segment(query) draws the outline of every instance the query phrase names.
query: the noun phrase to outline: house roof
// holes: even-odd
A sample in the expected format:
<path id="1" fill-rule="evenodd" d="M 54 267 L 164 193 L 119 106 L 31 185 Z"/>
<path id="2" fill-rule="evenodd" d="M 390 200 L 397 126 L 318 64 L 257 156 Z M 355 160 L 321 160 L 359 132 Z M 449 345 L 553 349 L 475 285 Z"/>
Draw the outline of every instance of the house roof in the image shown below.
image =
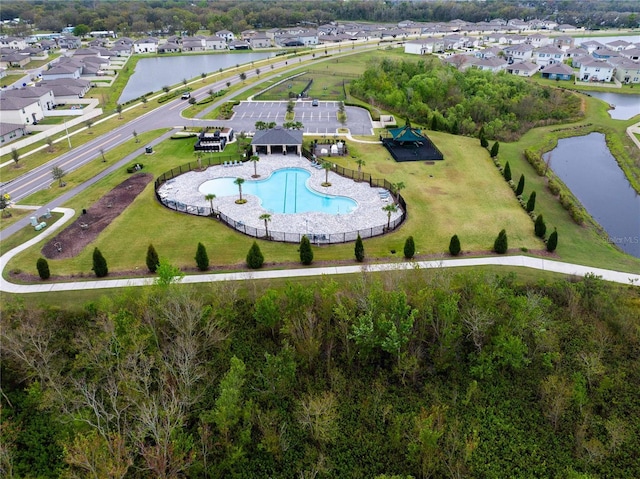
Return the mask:
<path id="1" fill-rule="evenodd" d="M 50 93 L 52 89 L 44 86 L 32 86 L 34 87 L 29 87 L 12 89 L 3 91 L 3 97 L 10 98 L 39 98 Z"/>
<path id="2" fill-rule="evenodd" d="M 8 97 L 2 96 L 0 99 L 0 111 L 13 111 L 20 110 L 27 106 L 31 105 L 39 101 L 35 98 L 28 98 L 12 97 Z"/>
<path id="3" fill-rule="evenodd" d="M 0 136 L 3 136 L 15 131 L 24 129 L 23 125 L 8 123 L 0 123 Z"/>
<path id="4" fill-rule="evenodd" d="M 303 132 L 300 130 L 289 130 L 277 125 L 275 128 L 266 130 L 260 130 L 256 131 L 251 143 L 253 145 L 301 145 L 303 140 Z"/>
<path id="5" fill-rule="evenodd" d="M 420 129 L 413 128 L 409 126 L 405 125 L 404 127 L 389 129 L 389 130 L 395 142 L 414 142 L 427 141 L 427 138 L 422 134 Z"/>
<path id="6" fill-rule="evenodd" d="M 563 63 L 555 63 L 545 66 L 541 71 L 541 73 L 547 73 L 565 75 L 574 75 L 574 71 L 570 66 Z"/>
<path id="7" fill-rule="evenodd" d="M 539 67 L 539 66 L 530 62 L 524 61 L 520 61 L 522 62 L 517 62 L 512 64 L 508 67 L 510 71 L 511 70 L 518 70 L 533 71 L 537 71 Z"/>

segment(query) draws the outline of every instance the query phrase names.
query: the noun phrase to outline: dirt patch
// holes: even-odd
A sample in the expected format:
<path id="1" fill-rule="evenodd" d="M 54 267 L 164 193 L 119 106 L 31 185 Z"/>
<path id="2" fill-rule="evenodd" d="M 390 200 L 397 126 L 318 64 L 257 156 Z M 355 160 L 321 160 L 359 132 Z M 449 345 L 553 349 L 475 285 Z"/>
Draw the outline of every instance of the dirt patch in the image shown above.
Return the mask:
<path id="1" fill-rule="evenodd" d="M 74 222 L 46 244 L 42 250 L 43 256 L 49 259 L 65 259 L 75 257 L 107 227 L 143 190 L 153 179 L 152 174 L 135 174 L 110 191 L 77 218 Z"/>

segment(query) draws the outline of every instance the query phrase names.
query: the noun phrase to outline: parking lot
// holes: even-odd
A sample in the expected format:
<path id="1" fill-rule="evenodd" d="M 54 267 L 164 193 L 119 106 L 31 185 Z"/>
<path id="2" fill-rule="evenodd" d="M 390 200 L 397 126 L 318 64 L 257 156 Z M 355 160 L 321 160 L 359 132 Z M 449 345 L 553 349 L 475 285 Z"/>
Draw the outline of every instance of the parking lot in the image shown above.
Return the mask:
<path id="1" fill-rule="evenodd" d="M 372 134 L 372 124 L 368 110 L 356 107 L 345 107 L 347 120 L 344 126 L 338 121 L 337 115 L 340 103 L 336 101 L 318 101 L 318 106 L 312 106 L 312 100 L 296 100 L 294 110 L 295 116 L 293 121 L 303 123 L 305 134 L 332 135 L 337 133 L 339 128 L 348 128 L 355 135 Z M 261 121 L 268 123 L 273 122 L 281 126 L 285 121 L 287 101 L 268 101 L 264 102 L 250 101 L 244 101 L 234 108 L 234 115 L 230 120 L 212 122 L 219 126 L 232 126 L 237 132 L 244 131 L 255 131 L 255 123 Z"/>

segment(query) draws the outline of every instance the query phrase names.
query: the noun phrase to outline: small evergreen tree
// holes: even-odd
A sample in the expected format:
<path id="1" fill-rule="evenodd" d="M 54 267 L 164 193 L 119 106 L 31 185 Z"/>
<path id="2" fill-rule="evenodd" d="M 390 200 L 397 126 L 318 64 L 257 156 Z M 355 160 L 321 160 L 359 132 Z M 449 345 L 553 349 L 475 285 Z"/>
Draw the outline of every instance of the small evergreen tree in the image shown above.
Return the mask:
<path id="1" fill-rule="evenodd" d="M 557 230 L 554 227 L 554 230 L 550 235 L 547 242 L 546 248 L 548 252 L 554 252 L 557 246 L 558 238 Z"/>
<path id="2" fill-rule="evenodd" d="M 544 221 L 543 216 L 542 214 L 541 214 L 537 216 L 537 217 L 534 224 L 535 235 L 540 238 L 544 238 L 546 233 L 546 225 Z"/>
<path id="3" fill-rule="evenodd" d="M 535 207 L 536 197 L 536 193 L 537 192 L 533 191 L 530 196 L 527 203 L 526 208 L 526 212 L 530 212 L 534 211 Z"/>
<path id="4" fill-rule="evenodd" d="M 50 271 L 48 263 L 46 259 L 41 257 L 37 261 L 36 265 L 37 269 L 39 275 L 42 280 L 46 280 L 50 278 Z"/>
<path id="5" fill-rule="evenodd" d="M 509 161 L 507 161 L 504 169 L 503 174 L 505 181 L 509 182 L 512 178 Z"/>
<path id="6" fill-rule="evenodd" d="M 518 196 L 522 195 L 524 188 L 525 182 L 525 178 L 523 174 L 522 173 L 515 191 L 516 196 Z"/>
<path id="7" fill-rule="evenodd" d="M 150 273 L 155 273 L 160 262 L 158 254 L 152 244 L 149 244 L 146 257 L 146 265 Z"/>
<path id="8" fill-rule="evenodd" d="M 461 247 L 459 239 L 457 235 L 453 235 L 451 238 L 449 247 L 449 251 L 452 256 L 458 256 L 461 250 Z"/>
<path id="9" fill-rule="evenodd" d="M 415 244 L 413 236 L 409 236 L 406 240 L 404 246 L 404 257 L 407 259 L 412 259 L 415 253 Z"/>
<path id="10" fill-rule="evenodd" d="M 254 269 L 258 269 L 263 266 L 264 261 L 264 257 L 257 243 L 255 240 L 249 251 L 246 258 L 246 262 L 249 268 Z"/>
<path id="11" fill-rule="evenodd" d="M 204 271 L 208 270 L 209 266 L 209 260 L 207 252 L 205 246 L 199 242 L 197 248 L 195 259 L 197 267 L 200 271 Z"/>
<path id="12" fill-rule="evenodd" d="M 356 261 L 361 262 L 363 262 L 365 257 L 365 253 L 363 243 L 361 238 L 359 234 L 358 235 L 355 244 L 354 252 L 355 254 Z"/>
<path id="13" fill-rule="evenodd" d="M 499 150 L 499 143 L 497 140 L 493 145 L 490 152 L 491 157 L 494 158 L 498 156 Z"/>
<path id="14" fill-rule="evenodd" d="M 488 148 L 489 144 L 488 141 L 484 135 L 483 133 L 480 137 L 480 143 L 483 148 Z"/>
<path id="15" fill-rule="evenodd" d="M 313 260 L 313 253 L 310 241 L 306 235 L 303 235 L 301 239 L 299 248 L 300 258 L 301 263 L 305 265 L 310 265 Z"/>
<path id="16" fill-rule="evenodd" d="M 505 254 L 508 249 L 508 240 L 507 235 L 505 229 L 501 230 L 494 243 L 494 251 L 499 254 Z"/>
<path id="17" fill-rule="evenodd" d="M 108 275 L 108 268 L 106 260 L 98 248 L 94 248 L 93 255 L 93 265 L 92 269 L 97 277 L 104 277 Z"/>

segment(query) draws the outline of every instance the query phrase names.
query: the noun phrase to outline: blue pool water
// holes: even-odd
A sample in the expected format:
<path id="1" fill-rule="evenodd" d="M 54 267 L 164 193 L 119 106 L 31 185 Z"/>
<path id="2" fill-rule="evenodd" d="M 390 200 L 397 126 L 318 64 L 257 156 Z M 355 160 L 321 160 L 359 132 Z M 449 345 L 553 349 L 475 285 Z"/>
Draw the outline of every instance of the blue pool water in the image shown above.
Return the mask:
<path id="1" fill-rule="evenodd" d="M 284 168 L 276 171 L 268 178 L 261 180 L 246 180 L 242 185 L 242 193 L 257 196 L 260 200 L 263 208 L 274 213 L 291 213 L 320 212 L 332 214 L 342 214 L 351 212 L 357 207 L 357 203 L 352 199 L 348 197 L 324 195 L 311 190 L 307 185 L 307 181 L 311 175 L 308 171 L 298 168 Z M 202 194 L 214 194 L 218 197 L 239 195 L 239 188 L 234 182 L 236 178 L 232 177 L 225 177 L 207 181 L 200 185 L 199 190 Z"/>

